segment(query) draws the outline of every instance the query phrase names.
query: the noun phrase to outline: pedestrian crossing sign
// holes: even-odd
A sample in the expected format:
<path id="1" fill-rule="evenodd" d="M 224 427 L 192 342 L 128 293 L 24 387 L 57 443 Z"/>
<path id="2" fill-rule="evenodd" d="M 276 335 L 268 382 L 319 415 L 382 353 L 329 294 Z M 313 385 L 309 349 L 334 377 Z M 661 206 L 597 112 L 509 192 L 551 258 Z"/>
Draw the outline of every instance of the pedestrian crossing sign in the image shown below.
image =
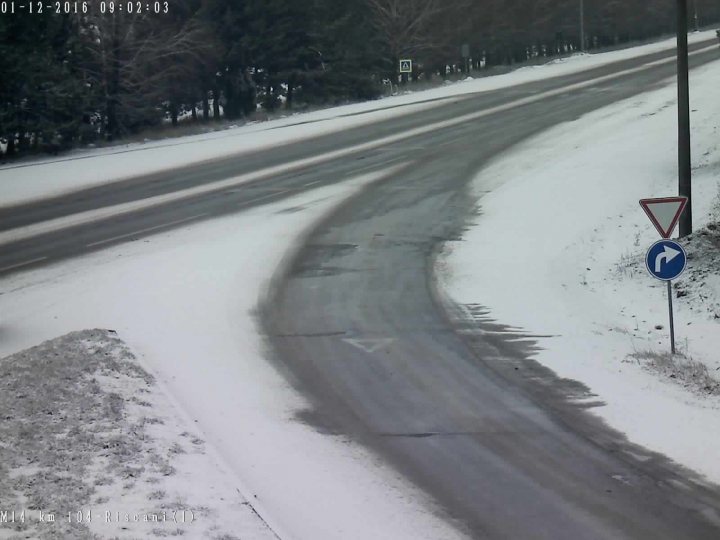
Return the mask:
<path id="1" fill-rule="evenodd" d="M 400 73 L 412 73 L 412 60 L 407 59 L 405 60 L 400 60 Z"/>

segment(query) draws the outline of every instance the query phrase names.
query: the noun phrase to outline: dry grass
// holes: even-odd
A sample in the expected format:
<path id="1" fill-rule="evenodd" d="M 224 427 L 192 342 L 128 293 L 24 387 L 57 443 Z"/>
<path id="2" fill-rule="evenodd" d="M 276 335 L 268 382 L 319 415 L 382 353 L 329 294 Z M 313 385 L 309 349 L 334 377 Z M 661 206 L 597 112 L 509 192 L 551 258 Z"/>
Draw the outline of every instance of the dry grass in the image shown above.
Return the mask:
<path id="1" fill-rule="evenodd" d="M 0 360 L 0 509 L 26 509 L 27 521 L 2 526 L 18 534 L 17 538 L 90 540 L 97 538 L 84 523 L 68 523 L 67 514 L 103 501 L 92 497 L 104 486 L 119 490 L 131 489 L 137 481 L 157 475 L 172 474 L 174 470 L 167 460 L 155 451 L 145 427 L 155 424 L 153 418 L 143 417 L 136 421 L 126 414 L 126 401 L 133 398 L 109 390 L 108 381 L 123 383 L 130 380 L 135 388 L 147 388 L 154 383 L 153 378 L 138 366 L 122 342 L 107 331 L 95 330 L 70 334 Z M 39 523 L 39 511 L 56 514 L 56 523 Z"/>
<path id="2" fill-rule="evenodd" d="M 630 278 L 634 277 L 638 270 L 639 262 L 638 254 L 627 251 L 620 257 L 620 261 L 616 265 L 616 272 L 621 276 Z"/>
<path id="3" fill-rule="evenodd" d="M 705 395 L 720 395 L 720 382 L 712 376 L 705 365 L 682 353 L 673 355 L 668 352 L 663 352 L 645 350 L 632 353 L 629 357 L 645 368 L 658 373 L 678 383 L 694 392 L 701 393 Z"/>
<path id="4" fill-rule="evenodd" d="M 204 442 L 190 427 L 121 340 L 112 331 L 94 330 L 69 334 L 0 360 L 0 511 L 25 510 L 26 520 L 0 524 L 0 539 L 55 540 L 99 540 L 106 538 L 133 540 L 164 537 L 213 538 L 227 531 L 248 530 L 251 538 L 269 538 L 266 525 L 231 484 L 223 484 L 223 475 L 205 455 Z M 78 510 L 91 513 L 92 523 L 67 518 L 70 511 L 74 517 Z M 55 514 L 55 523 L 40 523 L 39 512 Z"/>
<path id="5" fill-rule="evenodd" d="M 710 221 L 715 223 L 716 225 L 720 225 L 720 180 L 717 187 L 718 187 L 717 193 L 713 201 L 710 213 Z"/>

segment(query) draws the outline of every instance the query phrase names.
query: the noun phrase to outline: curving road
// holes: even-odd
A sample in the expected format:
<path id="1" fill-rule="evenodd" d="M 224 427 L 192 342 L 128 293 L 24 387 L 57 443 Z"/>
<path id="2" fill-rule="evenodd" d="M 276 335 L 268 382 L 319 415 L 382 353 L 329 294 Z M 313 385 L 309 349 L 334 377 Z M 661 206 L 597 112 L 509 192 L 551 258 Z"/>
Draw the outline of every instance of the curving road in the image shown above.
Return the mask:
<path id="1" fill-rule="evenodd" d="M 432 153 L 344 205 L 315 230 L 291 264 L 279 278 L 263 319 L 279 362 L 292 372 L 296 386 L 315 399 L 315 408 L 302 419 L 325 430 L 344 432 L 383 455 L 412 480 L 436 497 L 448 515 L 476 539 L 616 540 L 713 539 L 720 537 L 720 492 L 668 463 L 663 457 L 635 447 L 571 403 L 583 389 L 559 380 L 528 360 L 528 351 L 513 344 L 518 335 L 510 336 L 482 316 L 468 317 L 461 306 L 447 306 L 434 287 L 432 264 L 434 250 L 459 233 L 474 204 L 466 194 L 467 178 L 498 152 L 558 122 L 570 121 L 591 109 L 651 87 L 659 80 L 648 72 L 640 76 L 508 111 L 469 127 L 467 141 Z"/>
<path id="2" fill-rule="evenodd" d="M 512 341 L 485 314 L 449 304 L 434 287 L 432 257 L 447 239 L 457 237 L 475 205 L 466 193 L 467 182 L 489 159 L 524 139 L 561 122 L 572 121 L 587 112 L 659 86 L 675 73 L 668 52 L 568 76 L 458 99 L 417 114 L 287 146 L 133 180 L 20 207 L 0 208 L 0 275 L 87 252 L 178 225 L 264 204 L 368 171 L 404 162 L 404 167 L 341 206 L 308 236 L 291 263 L 280 271 L 263 313 L 263 323 L 276 360 L 293 381 L 317 406 L 301 418 L 321 429 L 346 433 L 388 458 L 401 472 L 429 492 L 459 526 L 477 539 L 716 539 L 720 537 L 720 492 L 660 456 L 636 447 L 596 421 L 571 400 L 585 389 L 568 381 L 561 381 L 528 359 L 528 348 Z M 13 238 L 14 232 L 89 211 L 172 194 L 201 185 L 208 191 L 107 218 Z M 265 176 L 232 189 L 212 183 L 254 172 Z M 716 48 L 692 56 L 692 66 L 720 59 L 720 51 Z M 269 164 L 286 168 L 266 173 Z"/>

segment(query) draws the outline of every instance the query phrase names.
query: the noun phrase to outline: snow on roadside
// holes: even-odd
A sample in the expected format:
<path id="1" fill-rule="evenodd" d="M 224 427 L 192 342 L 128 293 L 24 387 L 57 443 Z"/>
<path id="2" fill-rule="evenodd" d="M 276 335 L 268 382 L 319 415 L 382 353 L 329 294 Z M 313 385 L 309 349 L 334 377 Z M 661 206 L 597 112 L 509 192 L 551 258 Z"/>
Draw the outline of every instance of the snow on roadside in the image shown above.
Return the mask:
<path id="1" fill-rule="evenodd" d="M 465 95 L 499 89 L 552 77 L 583 71 L 615 62 L 674 48 L 675 40 L 671 40 L 605 53 L 576 55 L 562 61 L 555 60 L 543 65 L 522 68 L 507 74 L 476 79 L 469 78 L 459 83 L 379 100 L 321 110 L 217 132 L 148 143 L 74 152 L 65 157 L 0 166 L 0 206 L 7 206 L 66 193 L 93 186 L 240 153 L 255 151 L 355 127 L 441 105 L 443 100 Z M 689 35 L 689 42 L 694 43 L 715 37 L 711 30 Z"/>
<path id="2" fill-rule="evenodd" d="M 282 122 L 273 125 L 259 124 L 207 135 L 184 137 L 158 143 L 99 150 L 95 152 L 79 152 L 65 158 L 34 163 L 20 163 L 0 168 L 0 207 L 37 200 L 134 177 L 269 148 L 392 118 L 399 115 L 423 111 L 443 103 L 439 101 L 434 103 L 411 104 L 398 109 L 383 109 L 364 115 L 331 118 L 323 121 L 311 121 L 283 126 Z"/>
<path id="3" fill-rule="evenodd" d="M 0 441 L 0 500 L 3 512 L 11 512 L 10 518 L 0 524 L 0 538 L 71 539 L 76 540 L 107 537 L 136 539 L 186 535 L 196 538 L 234 538 L 268 540 L 276 538 L 229 481 L 211 453 L 207 453 L 193 423 L 179 415 L 155 384 L 154 378 L 138 365 L 132 353 L 112 331 L 95 330 L 70 333 L 0 360 Z"/>
<path id="4" fill-rule="evenodd" d="M 720 400 L 714 390 L 690 384 L 666 370 L 666 378 L 649 371 L 641 358 L 658 358 L 669 350 L 666 286 L 650 277 L 644 267 L 644 253 L 659 236 L 637 203 L 639 199 L 677 194 L 677 125 L 676 88 L 672 85 L 658 91 L 635 97 L 550 130 L 505 154 L 479 174 L 473 185 L 479 199 L 480 216 L 461 241 L 447 244 L 440 261 L 445 272 L 439 275 L 445 293 L 457 304 L 479 304 L 489 309 L 491 318 L 539 335 L 556 336 L 541 339 L 536 359 L 563 377 L 582 381 L 607 404 L 593 410 L 636 443 L 642 444 L 702 473 L 714 482 L 720 482 L 720 432 L 712 428 L 720 419 Z M 720 248 L 720 242 L 709 248 L 712 225 L 688 244 L 696 259 L 690 261 L 688 272 L 677 281 L 679 290 L 701 291 L 705 298 L 690 293 L 675 299 L 677 340 L 681 350 L 691 361 L 704 363 L 709 374 L 720 380 L 720 325 L 710 308 L 720 300 L 719 266 L 708 267 L 709 254 Z M 720 108 L 716 93 L 720 83 L 720 63 L 715 62 L 691 72 L 694 219 L 696 231 L 720 216 Z M 697 251 L 691 246 L 706 241 Z M 495 188 L 483 197 L 481 192 Z"/>
<path id="5" fill-rule="evenodd" d="M 694 309 L 707 316 L 708 315 L 720 322 L 720 219 L 716 219 L 704 228 L 682 240 L 688 257 L 689 278 L 675 285 L 677 297 L 691 296 L 685 301 L 690 309 Z M 714 370 L 720 370 L 720 352 L 716 357 L 717 366 Z M 720 209 L 720 203 L 716 208 Z"/>
<path id="6" fill-rule="evenodd" d="M 206 451 L 215 450 L 227 467 L 227 482 L 241 491 L 283 540 L 365 540 L 369 538 L 393 540 L 456 540 L 463 536 L 438 516 L 440 511 L 420 492 L 373 455 L 340 436 L 322 434 L 294 419 L 308 404 L 264 358 L 265 345 L 252 314 L 273 272 L 299 233 L 349 195 L 381 175 L 371 174 L 252 210 L 117 246 L 74 260 L 0 279 L 0 357 L 20 352 L 44 340 L 89 328 L 112 328 L 127 343 L 140 362 L 196 424 L 196 436 L 206 441 Z M 213 507 L 198 493 L 190 491 L 186 503 Z M 118 512 L 132 509 L 123 500 L 116 505 Z M 184 438 L 176 439 L 186 449 L 193 448 Z M 238 531 L 232 537 L 247 538 Z M 228 528 L 235 524 L 228 515 Z"/>

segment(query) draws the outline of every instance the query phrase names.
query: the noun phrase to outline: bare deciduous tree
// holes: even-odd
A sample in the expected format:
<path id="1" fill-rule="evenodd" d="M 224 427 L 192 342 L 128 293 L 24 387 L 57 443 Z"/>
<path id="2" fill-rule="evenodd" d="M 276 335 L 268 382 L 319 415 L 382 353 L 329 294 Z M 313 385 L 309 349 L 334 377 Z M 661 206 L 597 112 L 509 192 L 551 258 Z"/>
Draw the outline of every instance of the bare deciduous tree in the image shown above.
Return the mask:
<path id="1" fill-rule="evenodd" d="M 101 89 L 104 105 L 102 126 L 107 128 L 107 134 L 111 137 L 127 131 L 140 119 L 157 117 L 162 108 L 162 102 L 168 98 L 168 88 L 172 88 L 172 82 L 191 76 L 193 68 L 203 61 L 203 54 L 212 44 L 201 25 L 192 19 L 179 27 L 170 23 L 162 24 L 153 15 L 141 14 L 117 13 L 113 17 L 97 16 L 88 18 L 86 27 L 89 35 L 88 50 L 93 61 L 85 71 L 88 83 Z"/>
<path id="2" fill-rule="evenodd" d="M 392 62 L 396 74 L 398 61 L 405 57 L 412 57 L 437 47 L 437 44 L 432 43 L 433 37 L 431 30 L 434 18 L 447 9 L 448 4 L 446 0 L 366 0 L 371 10 L 372 16 L 372 23 L 377 33 L 377 38 L 387 50 L 389 56 L 388 61 Z"/>

